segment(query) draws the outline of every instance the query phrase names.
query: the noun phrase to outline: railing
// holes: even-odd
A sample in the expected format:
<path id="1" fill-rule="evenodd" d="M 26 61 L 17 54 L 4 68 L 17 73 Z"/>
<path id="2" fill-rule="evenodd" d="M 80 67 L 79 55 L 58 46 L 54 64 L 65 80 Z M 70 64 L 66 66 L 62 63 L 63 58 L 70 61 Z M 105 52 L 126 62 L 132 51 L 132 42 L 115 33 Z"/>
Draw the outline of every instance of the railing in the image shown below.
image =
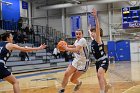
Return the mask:
<path id="1" fill-rule="evenodd" d="M 54 44 L 56 43 L 61 39 L 59 38 L 66 37 L 64 34 L 59 31 L 58 31 L 55 29 L 51 27 L 45 26 L 33 25 L 35 26 L 33 26 L 36 38 L 35 39 L 35 45 L 39 45 L 41 43 L 46 43 L 48 46 L 50 51 L 52 51 L 56 45 Z"/>
<path id="2" fill-rule="evenodd" d="M 55 29 L 51 27 L 47 26 L 33 25 L 33 27 L 32 27 L 34 32 L 35 33 L 31 35 L 27 35 L 29 39 L 29 41 L 27 42 L 34 44 L 35 46 L 39 46 L 41 43 L 45 43 L 50 46 L 48 46 L 50 51 L 52 51 L 54 49 L 55 45 L 55 43 L 56 43 L 61 39 L 59 38 L 63 38 L 67 36 L 65 34 L 60 32 L 61 31 L 58 31 Z M 25 32 L 23 30 L 23 28 L 21 28 L 22 24 L 20 23 L 8 20 L 1 20 L 0 23 L 0 28 L 6 30 L 10 30 L 12 32 L 21 31 Z"/>

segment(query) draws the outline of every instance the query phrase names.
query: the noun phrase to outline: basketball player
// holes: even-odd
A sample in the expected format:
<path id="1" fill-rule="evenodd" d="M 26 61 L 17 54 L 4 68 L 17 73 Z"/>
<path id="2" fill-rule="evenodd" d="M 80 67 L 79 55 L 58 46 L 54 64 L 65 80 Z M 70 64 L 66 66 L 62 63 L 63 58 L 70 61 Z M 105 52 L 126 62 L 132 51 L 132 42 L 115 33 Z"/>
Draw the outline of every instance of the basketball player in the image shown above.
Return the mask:
<path id="1" fill-rule="evenodd" d="M 23 51 L 28 52 L 44 49 L 46 46 L 45 44 L 41 45 L 40 46 L 40 47 L 33 48 L 29 47 L 21 47 L 15 44 L 13 44 L 13 37 L 11 33 L 7 32 L 5 32 L 5 33 L 1 35 L 1 39 L 2 41 L 0 43 L 0 79 L 3 79 L 7 81 L 13 85 L 13 87 L 14 93 L 20 93 L 19 83 L 17 79 L 11 74 L 12 73 L 8 71 L 6 65 L 5 65 L 7 61 L 10 56 L 12 51 L 15 50 L 19 50 Z"/>
<path id="2" fill-rule="evenodd" d="M 67 85 L 69 78 L 71 75 L 70 81 L 75 84 L 75 86 L 73 90 L 74 91 L 80 90 L 79 89 L 82 83 L 82 82 L 77 79 L 83 74 L 84 73 L 85 73 L 89 65 L 89 61 L 88 59 L 89 53 L 87 45 L 87 42 L 85 38 L 83 38 L 83 31 L 81 30 L 77 30 L 76 32 L 76 36 L 77 40 L 75 41 L 74 45 L 72 45 L 64 46 L 65 50 L 71 52 L 73 52 L 75 56 L 75 57 L 71 64 L 70 64 L 65 72 L 64 77 L 62 82 L 62 86 L 60 90 L 59 89 L 59 93 L 64 93 L 66 85 Z"/>
<path id="3" fill-rule="evenodd" d="M 92 53 L 96 60 L 96 65 L 97 75 L 99 83 L 100 89 L 100 93 L 107 93 L 109 86 L 108 84 L 107 86 L 106 80 L 104 76 L 106 71 L 107 71 L 109 64 L 109 63 L 108 59 L 104 50 L 104 44 L 101 38 L 102 34 L 103 33 L 101 28 L 100 27 L 98 19 L 96 10 L 94 9 L 92 10 L 92 14 L 94 17 L 96 22 L 96 26 L 95 28 L 91 28 L 89 31 L 91 39 L 92 39 L 91 45 L 91 49 Z"/>

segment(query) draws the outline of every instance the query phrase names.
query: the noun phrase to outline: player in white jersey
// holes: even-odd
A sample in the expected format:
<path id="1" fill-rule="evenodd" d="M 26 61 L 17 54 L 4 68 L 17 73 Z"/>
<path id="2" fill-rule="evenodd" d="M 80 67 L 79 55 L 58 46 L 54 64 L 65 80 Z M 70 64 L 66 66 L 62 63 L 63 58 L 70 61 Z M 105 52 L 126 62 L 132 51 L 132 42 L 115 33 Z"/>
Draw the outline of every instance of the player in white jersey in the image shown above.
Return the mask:
<path id="1" fill-rule="evenodd" d="M 62 82 L 62 86 L 60 90 L 59 89 L 59 93 L 64 93 L 66 85 L 67 85 L 70 75 L 71 76 L 70 81 L 75 84 L 77 85 L 74 87 L 74 91 L 77 91 L 80 87 L 82 83 L 83 82 L 78 81 L 78 78 L 85 72 L 86 72 L 87 69 L 89 65 L 89 61 L 88 56 L 89 58 L 89 52 L 86 40 L 87 39 L 83 38 L 83 31 L 81 30 L 77 30 L 76 32 L 76 36 L 77 40 L 75 41 L 74 45 L 72 45 L 64 46 L 65 50 L 68 51 L 73 52 L 75 57 L 71 64 L 70 64 L 65 72 L 64 77 Z"/>

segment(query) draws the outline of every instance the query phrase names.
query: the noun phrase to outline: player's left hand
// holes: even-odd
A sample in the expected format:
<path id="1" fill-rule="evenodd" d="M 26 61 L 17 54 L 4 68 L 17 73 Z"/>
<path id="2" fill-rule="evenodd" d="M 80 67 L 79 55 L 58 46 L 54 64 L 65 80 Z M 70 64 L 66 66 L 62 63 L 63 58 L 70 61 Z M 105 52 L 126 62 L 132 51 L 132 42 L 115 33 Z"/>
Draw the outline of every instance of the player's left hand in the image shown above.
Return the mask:
<path id="1" fill-rule="evenodd" d="M 47 47 L 48 46 L 44 44 L 46 43 L 42 44 L 39 46 L 39 49 L 43 49 Z"/>
<path id="2" fill-rule="evenodd" d="M 92 10 L 92 14 L 95 18 L 97 16 L 97 12 L 95 8 L 93 8 Z"/>
<path id="3" fill-rule="evenodd" d="M 63 49 L 66 50 L 67 50 L 68 47 L 66 45 L 62 45 Z"/>
<path id="4" fill-rule="evenodd" d="M 91 24 L 89 24 L 88 29 L 89 32 L 91 28 Z"/>

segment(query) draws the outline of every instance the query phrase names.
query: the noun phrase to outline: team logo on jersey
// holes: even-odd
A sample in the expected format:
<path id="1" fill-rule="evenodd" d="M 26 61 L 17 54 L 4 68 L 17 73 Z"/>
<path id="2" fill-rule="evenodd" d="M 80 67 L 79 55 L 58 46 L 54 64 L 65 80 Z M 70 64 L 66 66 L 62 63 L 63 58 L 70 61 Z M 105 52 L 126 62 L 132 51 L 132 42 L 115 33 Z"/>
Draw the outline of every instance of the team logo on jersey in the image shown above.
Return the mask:
<path id="1" fill-rule="evenodd" d="M 0 47 L 0 52 L 1 54 L 1 50 L 4 48 L 2 47 Z"/>

